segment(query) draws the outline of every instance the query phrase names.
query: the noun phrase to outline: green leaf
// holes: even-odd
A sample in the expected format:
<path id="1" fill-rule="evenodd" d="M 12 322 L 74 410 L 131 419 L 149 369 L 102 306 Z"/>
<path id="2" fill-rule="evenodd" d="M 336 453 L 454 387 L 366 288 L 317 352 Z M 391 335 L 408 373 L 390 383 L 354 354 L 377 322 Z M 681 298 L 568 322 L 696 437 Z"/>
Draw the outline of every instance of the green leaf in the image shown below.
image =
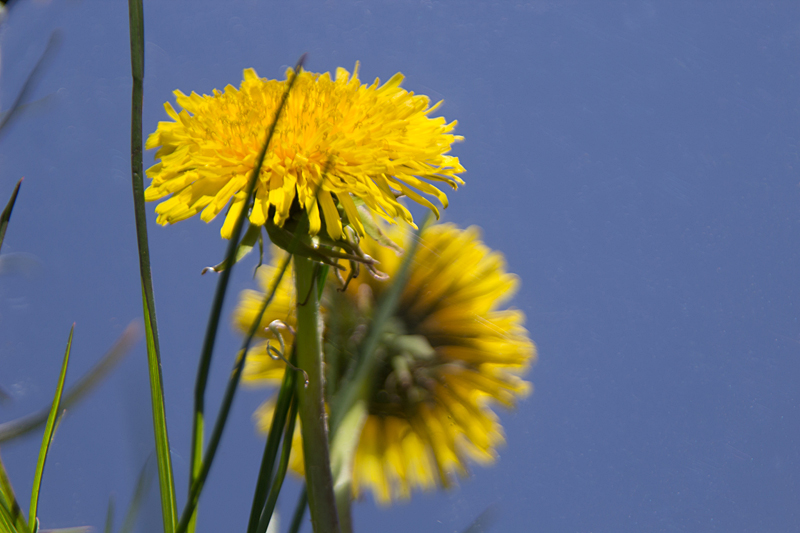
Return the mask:
<path id="1" fill-rule="evenodd" d="M 131 176 L 143 303 L 151 397 L 151 404 L 158 471 L 164 533 L 173 533 L 177 520 L 177 508 L 164 403 L 158 332 L 150 260 L 144 193 L 142 153 L 143 149 L 142 120 L 144 64 L 144 29 L 142 0 L 129 0 L 129 17 L 132 83 L 131 130 Z"/>
<path id="2" fill-rule="evenodd" d="M 281 436 L 294 394 L 296 372 L 287 366 L 275 406 L 269 432 L 264 451 L 254 494 L 248 526 L 247 533 L 255 533 L 261 519 L 270 488 L 270 483 L 279 447 Z M 290 361 L 294 362 L 295 358 L 291 356 Z"/>
<path id="3" fill-rule="evenodd" d="M 27 522 L 24 517 L 16 499 L 14 491 L 1 458 L 0 460 L 0 512 L 11 525 L 12 523 L 14 527 L 8 530 L 27 533 L 29 530 Z"/>
<path id="4" fill-rule="evenodd" d="M 214 346 L 223 304 L 233 266 L 233 261 L 246 216 L 253 201 L 256 183 L 273 136 L 289 95 L 297 80 L 306 56 L 302 55 L 295 67 L 295 74 L 288 83 L 259 154 L 245 190 L 245 205 L 235 222 L 226 254 L 225 264 L 230 265 L 222 271 L 215 293 L 202 347 L 195 387 L 190 470 L 190 494 L 178 524 L 177 532 L 193 531 L 194 518 L 198 499 L 215 453 L 221 433 L 217 437 L 217 441 L 212 447 L 212 441 L 209 442 L 209 450 L 204 458 L 203 451 L 205 394 Z M 221 408 L 212 436 L 223 429 L 227 418 L 226 409 Z M 234 379 L 230 379 L 223 404 L 231 400 L 238 384 L 238 376 Z M 243 365 L 246 352 L 239 355 L 236 366 Z"/>
<path id="5" fill-rule="evenodd" d="M 0 248 L 2 245 L 6 231 L 19 191 L 23 179 L 21 178 L 17 183 L 7 204 L 0 216 Z"/>
<path id="6" fill-rule="evenodd" d="M 57 416 L 59 412 L 61 404 L 61 400 L 67 369 L 73 336 L 74 330 L 74 323 L 68 335 L 69 336 L 55 395 L 45 428 L 34 477 L 29 514 L 32 532 L 38 530 L 37 517 L 39 495 L 42 477 L 46 459 L 52 440 L 56 423 Z"/>
<path id="7" fill-rule="evenodd" d="M 269 526 L 282 485 L 287 471 L 298 412 L 298 400 L 295 396 L 291 403 L 291 407 L 286 424 L 280 462 L 278 470 L 274 478 L 266 504 L 260 521 L 258 527 L 257 533 L 266 533 Z M 287 369 L 287 373 L 295 374 L 295 372 Z"/>

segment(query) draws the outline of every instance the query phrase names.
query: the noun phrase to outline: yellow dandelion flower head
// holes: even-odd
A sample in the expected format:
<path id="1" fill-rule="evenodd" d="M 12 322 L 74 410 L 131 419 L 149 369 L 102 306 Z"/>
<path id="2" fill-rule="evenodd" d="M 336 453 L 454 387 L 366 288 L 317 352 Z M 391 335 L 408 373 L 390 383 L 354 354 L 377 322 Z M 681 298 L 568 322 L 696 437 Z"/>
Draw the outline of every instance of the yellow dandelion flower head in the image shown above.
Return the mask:
<path id="1" fill-rule="evenodd" d="M 385 343 L 383 365 L 378 371 L 368 414 L 354 457 L 352 484 L 355 497 L 369 490 L 381 504 L 408 497 L 414 488 L 431 489 L 439 485 L 449 486 L 457 476 L 466 474 L 470 458 L 485 465 L 495 460 L 497 447 L 504 442 L 503 430 L 491 407 L 497 403 L 511 408 L 531 387 L 520 377 L 534 361 L 537 354 L 524 326 L 524 314 L 518 310 L 501 308 L 517 289 L 519 278 L 506 272 L 504 257 L 481 243 L 479 229 L 472 227 L 464 230 L 448 223 L 429 227 L 422 236 Z M 338 380 L 343 376 L 371 315 L 369 300 L 377 301 L 390 284 L 361 274 L 342 295 L 331 282 L 324 303 L 336 311 L 325 314 L 326 363 L 329 370 L 326 386 L 335 392 Z M 393 250 L 363 240 L 364 252 L 379 260 L 381 270 L 393 277 L 403 260 Z M 264 381 L 255 365 L 246 367 L 244 379 L 252 384 Z M 259 426 L 267 428 L 272 416 L 269 406 L 256 414 Z M 271 360 L 265 363 L 279 376 L 284 363 Z M 302 458 L 292 459 L 293 468 L 302 469 Z M 399 243 L 403 240 L 399 230 L 389 234 Z M 292 450 L 301 456 L 300 447 Z"/>
<path id="2" fill-rule="evenodd" d="M 263 225 L 269 220 L 281 227 L 299 208 L 308 214 L 312 236 L 323 229 L 333 240 L 342 237 L 342 223 L 349 223 L 359 234 L 364 235 L 357 206 L 363 205 L 389 222 L 400 218 L 413 225 L 411 213 L 397 199 L 402 194 L 438 213 L 436 206 L 423 195 L 433 196 L 446 208 L 447 196 L 432 183 L 444 183 L 454 188 L 463 183 L 458 174 L 465 171 L 457 157 L 447 155 L 453 142 L 463 139 L 451 133 L 457 122 L 446 123 L 443 117 L 429 117 L 439 104 L 431 106 L 428 97 L 401 89 L 402 75 L 398 73 L 381 86 L 378 79 L 371 85 L 362 84 L 357 77 L 358 63 L 352 75 L 340 67 L 333 80 L 328 73 L 300 72 L 278 123 L 256 185 L 254 203 L 248 218 L 252 224 Z M 161 160 L 146 171 L 152 182 L 145 192 L 146 201 L 165 199 L 156 208 L 159 224 L 171 224 L 201 213 L 201 219 L 209 223 L 230 203 L 221 234 L 229 239 L 237 216 L 244 207 L 246 186 L 293 71 L 289 68 L 286 81 L 259 78 L 254 70 L 246 69 L 239 90 L 230 85 L 209 95 L 175 93 L 180 113 L 169 103 L 164 104 L 171 121 L 160 122 L 145 144 L 147 149 L 159 147 L 154 157 Z"/>

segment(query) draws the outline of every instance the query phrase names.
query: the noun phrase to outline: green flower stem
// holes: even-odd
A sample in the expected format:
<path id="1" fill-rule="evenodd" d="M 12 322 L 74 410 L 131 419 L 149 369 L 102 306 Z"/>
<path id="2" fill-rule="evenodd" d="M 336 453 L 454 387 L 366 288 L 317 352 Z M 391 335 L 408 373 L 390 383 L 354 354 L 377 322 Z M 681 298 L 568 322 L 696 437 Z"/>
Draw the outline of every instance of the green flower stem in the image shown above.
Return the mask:
<path id="1" fill-rule="evenodd" d="M 129 0 L 129 14 L 132 76 L 133 80 L 132 95 L 131 130 L 131 164 L 133 196 L 145 325 L 151 400 L 164 532 L 173 533 L 177 517 L 177 510 L 164 403 L 160 356 L 155 305 L 150 263 L 144 195 L 142 153 L 143 149 L 142 134 L 143 83 L 144 73 L 144 35 L 143 8 L 141 0 Z"/>
<path id="2" fill-rule="evenodd" d="M 323 402 L 321 335 L 318 290 L 313 261 L 298 255 L 294 256 L 297 305 L 296 355 L 299 368 L 306 372 L 308 381 L 306 385 L 301 378 L 297 384 L 297 393 L 302 431 L 306 481 L 312 524 L 314 533 L 340 532 L 336 508 L 328 447 L 327 422 Z"/>

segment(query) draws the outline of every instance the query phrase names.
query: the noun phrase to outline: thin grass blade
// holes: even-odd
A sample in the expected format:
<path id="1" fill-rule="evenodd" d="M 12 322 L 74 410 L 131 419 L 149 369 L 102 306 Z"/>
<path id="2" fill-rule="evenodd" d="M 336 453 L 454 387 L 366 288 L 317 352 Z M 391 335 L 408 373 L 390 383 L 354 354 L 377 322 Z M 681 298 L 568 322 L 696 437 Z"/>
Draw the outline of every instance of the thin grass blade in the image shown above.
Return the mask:
<path id="1" fill-rule="evenodd" d="M 290 526 L 287 533 L 299 533 L 302 526 L 303 520 L 308 502 L 306 488 L 304 486 L 298 499 Z"/>
<path id="2" fill-rule="evenodd" d="M 291 452 L 292 444 L 298 412 L 298 402 L 297 398 L 293 398 L 286 425 L 279 467 L 274 478 L 266 504 L 260 521 L 258 527 L 257 533 L 266 533 L 270 523 L 287 470 Z M 287 373 L 295 374 L 294 372 L 287 369 Z"/>
<path id="3" fill-rule="evenodd" d="M 12 486 L 1 458 L 0 459 L 0 503 L 0 507 L 13 525 L 16 531 L 23 532 L 29 531 L 27 522 L 19 506 Z"/>
<path id="4" fill-rule="evenodd" d="M 56 419 L 60 409 L 63 389 L 66 376 L 75 325 L 73 324 L 70 331 L 69 336 L 55 395 L 45 428 L 34 477 L 31 498 L 29 515 L 32 529 L 37 520 L 38 502 L 42 477 L 46 460 L 52 440 L 56 423 Z"/>
<path id="5" fill-rule="evenodd" d="M 206 331 L 198 369 L 195 391 L 195 399 L 192 436 L 190 475 L 190 496 L 186 507 L 192 509 L 189 520 L 194 521 L 194 512 L 197 503 L 192 496 L 195 491 L 195 485 L 202 475 L 204 459 L 203 454 L 205 392 L 220 318 L 229 280 L 233 269 L 235 256 L 245 220 L 254 197 L 254 193 L 258 177 L 277 125 L 292 89 L 298 77 L 306 56 L 302 55 L 296 66 L 294 75 L 288 84 L 281 100 L 250 178 L 245 193 L 245 205 L 235 223 L 227 251 L 222 273 L 218 282 Z M 201 489 L 203 481 L 198 485 L 197 495 Z M 233 391 L 239 383 L 237 378 Z M 244 354 L 240 355 L 243 363 Z M 185 531 L 179 527 L 179 531 Z"/>
<path id="6" fill-rule="evenodd" d="M 164 533 L 173 533 L 177 520 L 177 508 L 164 403 L 159 342 L 149 251 L 144 195 L 142 154 L 143 150 L 142 124 L 144 62 L 144 29 L 142 0 L 128 0 L 131 52 L 131 70 L 133 79 L 131 121 L 131 172 L 136 229 L 143 302 L 152 412 Z"/>
<path id="7" fill-rule="evenodd" d="M 259 526 L 262 514 L 270 489 L 270 483 L 279 447 L 282 431 L 284 429 L 287 415 L 294 397 L 294 390 L 296 373 L 287 367 L 278 396 L 275 407 L 256 485 L 247 533 L 255 533 Z"/>

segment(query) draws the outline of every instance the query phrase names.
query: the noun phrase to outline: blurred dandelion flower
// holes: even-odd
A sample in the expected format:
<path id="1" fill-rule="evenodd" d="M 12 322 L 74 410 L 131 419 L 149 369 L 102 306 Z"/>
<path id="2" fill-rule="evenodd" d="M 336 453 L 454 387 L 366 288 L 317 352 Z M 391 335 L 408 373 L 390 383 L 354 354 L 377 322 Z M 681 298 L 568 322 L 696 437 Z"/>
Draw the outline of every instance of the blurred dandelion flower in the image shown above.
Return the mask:
<path id="1" fill-rule="evenodd" d="M 371 85 L 362 84 L 357 78 L 358 63 L 352 76 L 340 67 L 333 80 L 329 75 L 302 71 L 289 96 L 259 176 L 249 222 L 260 227 L 270 220 L 280 227 L 300 209 L 308 213 L 312 236 L 323 230 L 335 241 L 343 235 L 342 223 L 352 225 L 357 234 L 365 234 L 356 206 L 362 205 L 389 222 L 399 218 L 413 225 L 411 213 L 396 199 L 402 194 L 438 213 L 438 209 L 422 194 L 434 197 L 446 208 L 447 196 L 431 183 L 441 182 L 455 188 L 464 182 L 457 175 L 464 171 L 457 157 L 447 155 L 453 142 L 463 139 L 450 133 L 457 123 L 429 116 L 440 104 L 430 106 L 429 98 L 400 88 L 403 77 L 399 72 L 381 86 L 378 79 Z M 167 102 L 164 107 L 172 121 L 160 122 L 145 144 L 147 149 L 160 147 L 154 157 L 161 160 L 146 171 L 152 182 L 145 192 L 146 201 L 165 199 L 156 208 L 159 224 L 171 224 L 201 213 L 201 219 L 209 223 L 231 202 L 220 234 L 229 239 L 236 218 L 244 207 L 246 184 L 254 168 L 265 137 L 293 71 L 289 69 L 285 81 L 260 79 L 254 70 L 246 69 L 239 89 L 229 85 L 223 91 L 203 96 L 175 91 L 180 114 Z"/>
<path id="2" fill-rule="evenodd" d="M 478 228 L 459 229 L 451 224 L 433 225 L 424 232 L 397 310 L 381 342 L 382 360 L 355 455 L 352 487 L 356 497 L 369 489 L 381 504 L 409 497 L 412 489 L 448 486 L 457 476 L 466 474 L 468 458 L 487 465 L 496 458 L 496 447 L 504 441 L 502 427 L 490 407 L 493 402 L 509 407 L 529 391 L 529 385 L 519 377 L 537 357 L 524 325 L 523 312 L 499 307 L 516 292 L 519 278 L 506 272 L 503 255 L 482 244 Z M 331 278 L 324 297 L 325 347 L 328 399 L 335 394 L 365 332 L 373 304 L 389 286 L 384 282 L 360 275 L 342 294 Z M 248 356 L 243 380 L 254 386 L 280 381 L 285 363 L 271 359 L 263 348 L 254 348 Z M 365 239 L 365 252 L 379 260 L 382 269 L 392 277 L 403 260 L 390 250 Z M 254 310 L 263 295 L 250 290 L 242 297 L 236 313 L 236 325 L 245 332 L 255 316 Z M 268 431 L 273 409 L 271 401 L 264 404 L 255 415 L 261 431 Z M 289 308 L 277 304 L 263 321 L 264 326 L 277 317 L 291 323 Z M 301 446 L 293 446 L 292 468 L 302 472 Z M 292 301 L 291 286 L 286 285 L 281 301 Z M 265 288 L 270 277 L 266 271 L 261 280 Z"/>

